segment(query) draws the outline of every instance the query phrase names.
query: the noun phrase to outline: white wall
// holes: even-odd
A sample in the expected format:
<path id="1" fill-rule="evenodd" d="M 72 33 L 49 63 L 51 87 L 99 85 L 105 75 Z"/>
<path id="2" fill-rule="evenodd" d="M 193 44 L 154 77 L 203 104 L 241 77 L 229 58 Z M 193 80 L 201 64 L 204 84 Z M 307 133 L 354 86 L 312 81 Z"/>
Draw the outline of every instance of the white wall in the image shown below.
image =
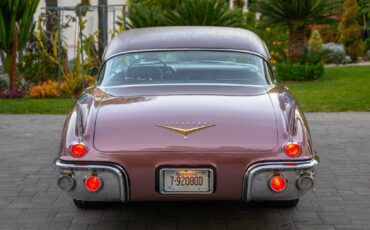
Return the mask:
<path id="1" fill-rule="evenodd" d="M 76 24 L 71 23 L 71 27 L 62 31 L 62 34 L 64 38 L 65 44 L 68 48 L 68 57 L 72 59 L 75 55 L 75 45 L 77 44 L 78 34 L 78 26 L 76 29 Z M 83 32 L 85 34 L 89 34 L 97 30 L 98 30 L 98 18 L 97 9 L 92 12 L 88 12 L 85 18 L 87 21 L 86 28 Z M 58 6 L 75 6 L 80 3 L 80 0 L 58 0 Z M 39 17 L 40 13 L 44 11 L 43 7 L 45 7 L 45 0 L 41 0 L 34 16 L 35 20 Z M 113 12 L 108 12 L 108 31 L 112 30 L 114 22 L 113 16 Z M 122 4 L 126 4 L 126 0 L 107 0 L 108 5 Z M 66 21 L 65 15 L 71 15 L 75 16 L 75 13 L 70 11 L 64 11 L 64 15 L 63 19 L 65 23 Z M 98 0 L 90 0 L 90 5 L 94 6 L 98 4 Z M 117 7 L 116 15 L 121 15 L 120 11 Z M 108 34 L 108 39 L 110 39 L 110 34 Z"/>

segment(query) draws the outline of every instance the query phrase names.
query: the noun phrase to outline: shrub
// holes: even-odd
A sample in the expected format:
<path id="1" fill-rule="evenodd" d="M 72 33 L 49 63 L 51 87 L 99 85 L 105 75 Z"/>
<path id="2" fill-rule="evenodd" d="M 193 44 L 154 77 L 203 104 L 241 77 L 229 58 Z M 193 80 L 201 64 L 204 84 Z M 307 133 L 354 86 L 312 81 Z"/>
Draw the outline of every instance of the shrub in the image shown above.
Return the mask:
<path id="1" fill-rule="evenodd" d="M 83 89 L 82 82 L 82 77 L 81 73 L 76 73 L 78 72 L 71 71 L 63 76 L 63 80 L 62 89 L 67 95 L 71 96 L 75 96 L 79 94 L 82 90 Z"/>
<path id="2" fill-rule="evenodd" d="M 7 74 L 1 74 L 0 72 L 0 92 L 4 91 L 8 88 L 9 84 L 9 78 Z"/>
<path id="3" fill-rule="evenodd" d="M 319 32 L 316 28 L 312 33 L 310 38 L 308 42 L 309 49 L 315 52 L 320 52 L 322 48 L 322 40 Z"/>
<path id="4" fill-rule="evenodd" d="M 324 62 L 326 63 L 345 64 L 351 62 L 351 57 L 346 54 L 345 49 L 343 44 L 329 43 L 323 45 L 323 50 L 328 50 L 331 52 L 324 58 Z"/>
<path id="5" fill-rule="evenodd" d="M 338 43 L 340 38 L 340 33 L 337 25 L 326 25 L 320 30 L 320 34 L 322 39 L 324 43 Z"/>
<path id="6" fill-rule="evenodd" d="M 369 51 L 370 49 L 370 38 L 367 38 L 365 42 L 366 51 Z"/>
<path id="7" fill-rule="evenodd" d="M 30 97 L 35 98 L 51 98 L 58 97 L 58 82 L 56 81 L 55 81 L 50 80 L 46 81 L 40 85 L 34 86 L 30 88 L 29 93 Z"/>
<path id="8" fill-rule="evenodd" d="M 341 34 L 340 41 L 344 44 L 346 51 L 351 57 L 353 61 L 356 61 L 359 56 L 363 55 L 364 51 L 364 44 L 361 39 L 361 28 L 357 20 L 357 16 L 360 9 L 358 5 L 356 0 L 345 0 L 343 7 L 344 11 L 343 12 L 343 17 L 341 22 L 339 26 L 339 30 Z"/>
<path id="9" fill-rule="evenodd" d="M 311 80 L 315 80 L 323 76 L 324 72 L 324 67 L 322 63 L 315 64 L 311 64 L 307 63 L 306 64 L 296 63 L 291 63 L 285 62 L 283 63 L 278 63 L 276 67 L 277 79 L 282 80 L 293 80 L 302 81 Z"/>
<path id="10" fill-rule="evenodd" d="M 10 91 L 8 90 L 4 91 L 0 91 L 0 97 L 1 99 L 5 99 L 20 98 L 25 96 L 25 91 L 21 89 L 18 89 Z"/>

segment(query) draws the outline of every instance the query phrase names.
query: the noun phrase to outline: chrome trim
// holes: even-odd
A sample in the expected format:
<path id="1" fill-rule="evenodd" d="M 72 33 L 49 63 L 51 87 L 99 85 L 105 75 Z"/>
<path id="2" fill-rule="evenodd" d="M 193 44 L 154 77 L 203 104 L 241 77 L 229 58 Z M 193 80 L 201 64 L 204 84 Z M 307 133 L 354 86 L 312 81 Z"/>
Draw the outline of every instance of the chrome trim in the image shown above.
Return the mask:
<path id="1" fill-rule="evenodd" d="M 266 87 L 270 86 L 272 86 L 267 84 L 265 85 L 257 85 L 245 84 L 241 84 L 221 83 L 171 83 L 161 84 L 158 83 L 154 84 L 138 84 L 126 85 L 106 86 L 97 86 L 97 88 L 102 89 L 118 88 L 135 87 L 141 87 L 164 86 L 245 86 L 259 88 L 263 88 L 267 90 Z"/>
<path id="2" fill-rule="evenodd" d="M 148 52 L 152 52 L 171 51 L 215 51 L 228 52 L 226 51 L 245 53 L 254 55 L 259 57 L 263 59 L 268 63 L 269 63 L 269 58 L 259 53 L 251 51 L 234 49 L 226 49 L 220 48 L 222 49 L 214 48 L 164 48 L 160 49 L 142 49 L 126 51 L 119 52 L 104 58 L 104 63 L 103 61 L 102 66 L 109 60 L 114 57 L 124 54 L 133 53 Z"/>
<path id="3" fill-rule="evenodd" d="M 63 163 L 59 160 L 55 161 L 56 166 L 57 166 L 64 169 L 65 168 L 72 168 L 92 170 L 97 169 L 104 169 L 113 172 L 119 179 L 120 185 L 119 183 L 121 201 L 123 202 L 127 202 L 130 200 L 130 196 L 129 191 L 130 191 L 129 187 L 129 183 L 128 176 L 125 170 L 120 166 L 115 164 L 110 164 L 114 166 L 105 165 L 93 164 L 80 163 L 82 164 L 70 163 Z"/>
<path id="4" fill-rule="evenodd" d="M 298 171 L 296 170 L 311 169 L 319 164 L 318 163 L 315 159 L 312 159 L 308 161 L 295 161 L 273 162 L 267 162 L 257 163 L 249 167 L 246 172 L 244 176 L 243 183 L 242 195 L 242 199 L 246 201 L 251 201 L 252 199 L 252 185 L 251 187 L 253 177 L 259 172 L 261 172 L 270 170 L 274 171 L 283 170 L 293 170 Z M 284 172 L 280 174 L 284 175 Z"/>
<path id="5" fill-rule="evenodd" d="M 159 190 L 160 194 L 200 194 L 198 195 L 207 194 L 212 194 L 214 191 L 214 170 L 211 168 L 194 168 L 190 167 L 188 168 L 182 167 L 184 168 L 171 167 L 167 167 L 165 168 L 161 168 L 159 172 Z M 164 181 L 163 179 L 165 170 L 202 170 L 210 172 L 209 175 L 209 191 L 203 192 L 188 192 L 184 191 L 180 192 L 168 192 L 164 190 Z"/>

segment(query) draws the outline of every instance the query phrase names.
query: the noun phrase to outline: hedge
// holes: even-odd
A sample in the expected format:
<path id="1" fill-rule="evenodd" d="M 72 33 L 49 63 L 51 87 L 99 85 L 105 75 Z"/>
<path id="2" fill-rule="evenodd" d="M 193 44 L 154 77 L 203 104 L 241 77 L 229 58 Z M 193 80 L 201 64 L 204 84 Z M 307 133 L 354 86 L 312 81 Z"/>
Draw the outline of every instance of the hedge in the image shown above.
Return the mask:
<path id="1" fill-rule="evenodd" d="M 309 64 L 289 63 L 278 63 L 276 67 L 276 69 L 277 79 L 282 80 L 293 80 L 300 81 L 315 80 L 323 76 L 324 72 L 324 65 L 320 63 L 318 64 Z"/>

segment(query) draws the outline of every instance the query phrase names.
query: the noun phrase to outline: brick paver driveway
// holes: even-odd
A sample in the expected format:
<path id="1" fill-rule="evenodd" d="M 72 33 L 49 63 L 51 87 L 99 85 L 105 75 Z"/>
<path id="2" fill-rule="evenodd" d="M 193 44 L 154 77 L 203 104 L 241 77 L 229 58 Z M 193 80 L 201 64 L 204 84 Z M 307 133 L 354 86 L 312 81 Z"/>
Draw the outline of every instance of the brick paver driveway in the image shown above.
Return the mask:
<path id="1" fill-rule="evenodd" d="M 370 229 L 370 113 L 316 113 L 307 115 L 316 148 L 321 157 L 321 164 L 317 170 L 317 184 L 315 189 L 302 199 L 296 208 L 282 209 L 254 204 L 248 204 L 232 202 L 198 203 L 147 203 L 117 204 L 107 207 L 102 207 L 91 210 L 78 210 L 72 203 L 71 199 L 59 190 L 56 184 L 56 169 L 52 164 L 58 143 L 64 116 L 20 115 L 0 115 L 0 229 L 67 229 L 163 229 L 309 229 Z"/>

